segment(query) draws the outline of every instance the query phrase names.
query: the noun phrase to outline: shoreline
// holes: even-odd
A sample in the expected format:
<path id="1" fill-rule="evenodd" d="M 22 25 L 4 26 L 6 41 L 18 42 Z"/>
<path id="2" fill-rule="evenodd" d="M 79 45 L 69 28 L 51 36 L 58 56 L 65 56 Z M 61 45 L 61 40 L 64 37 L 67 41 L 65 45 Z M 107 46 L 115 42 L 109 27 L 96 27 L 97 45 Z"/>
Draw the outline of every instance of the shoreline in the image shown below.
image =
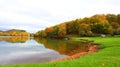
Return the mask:
<path id="1" fill-rule="evenodd" d="M 87 52 L 82 52 L 74 54 L 74 55 L 63 58 L 57 59 L 58 60 L 54 60 L 51 62 L 56 62 L 66 60 L 73 60 L 79 58 L 83 56 L 97 52 L 99 49 L 99 45 L 95 44 L 89 48 Z"/>

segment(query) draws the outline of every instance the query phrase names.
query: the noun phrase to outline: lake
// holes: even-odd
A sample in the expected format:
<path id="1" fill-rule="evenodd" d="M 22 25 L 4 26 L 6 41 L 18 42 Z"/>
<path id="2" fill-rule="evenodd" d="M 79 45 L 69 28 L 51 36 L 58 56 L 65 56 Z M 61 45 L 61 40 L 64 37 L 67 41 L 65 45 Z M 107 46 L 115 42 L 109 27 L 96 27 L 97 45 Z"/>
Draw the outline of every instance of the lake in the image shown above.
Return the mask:
<path id="1" fill-rule="evenodd" d="M 93 45 L 92 44 L 85 42 L 74 41 L 66 40 L 49 39 L 32 38 L 26 37 L 10 37 L 0 36 L 0 64 L 15 64 L 30 63 L 34 63 L 49 62 L 57 59 L 64 58 L 70 56 L 71 56 L 79 52 L 89 51 L 88 50 L 88 48 Z"/>

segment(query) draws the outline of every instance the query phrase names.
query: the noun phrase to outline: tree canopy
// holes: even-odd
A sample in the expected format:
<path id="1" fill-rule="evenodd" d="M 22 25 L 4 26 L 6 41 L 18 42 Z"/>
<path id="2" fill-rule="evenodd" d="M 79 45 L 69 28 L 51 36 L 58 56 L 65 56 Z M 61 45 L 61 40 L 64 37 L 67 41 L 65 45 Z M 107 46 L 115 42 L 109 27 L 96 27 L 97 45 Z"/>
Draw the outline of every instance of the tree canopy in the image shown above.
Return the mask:
<path id="1" fill-rule="evenodd" d="M 89 17 L 81 18 L 65 22 L 62 23 L 51 27 L 46 28 L 45 30 L 39 31 L 35 34 L 35 36 L 42 37 L 53 37 L 62 38 L 68 35 L 72 35 L 85 36 L 94 36 L 96 34 L 106 34 L 113 35 L 120 34 L 120 14 L 114 15 L 116 14 L 105 14 L 107 15 L 103 14 L 96 14 L 96 15 Z"/>
<path id="2" fill-rule="evenodd" d="M 23 30 L 11 29 L 13 30 L 1 31 L 0 32 L 0 36 L 30 36 L 30 33 L 29 33 L 24 30 Z"/>

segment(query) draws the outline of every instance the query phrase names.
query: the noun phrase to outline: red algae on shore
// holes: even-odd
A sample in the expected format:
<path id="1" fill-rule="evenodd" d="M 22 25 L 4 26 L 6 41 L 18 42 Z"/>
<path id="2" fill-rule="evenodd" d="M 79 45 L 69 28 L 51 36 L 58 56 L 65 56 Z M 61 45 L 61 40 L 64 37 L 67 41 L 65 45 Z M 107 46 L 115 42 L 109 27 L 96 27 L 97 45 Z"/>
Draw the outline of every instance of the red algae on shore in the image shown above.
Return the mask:
<path id="1" fill-rule="evenodd" d="M 87 52 L 83 52 L 77 53 L 71 56 L 68 56 L 68 57 L 55 60 L 52 61 L 55 62 L 65 60 L 71 60 L 82 57 L 83 56 L 89 54 L 91 54 L 98 51 L 99 49 L 99 45 L 94 45 L 90 47 L 89 48 Z"/>

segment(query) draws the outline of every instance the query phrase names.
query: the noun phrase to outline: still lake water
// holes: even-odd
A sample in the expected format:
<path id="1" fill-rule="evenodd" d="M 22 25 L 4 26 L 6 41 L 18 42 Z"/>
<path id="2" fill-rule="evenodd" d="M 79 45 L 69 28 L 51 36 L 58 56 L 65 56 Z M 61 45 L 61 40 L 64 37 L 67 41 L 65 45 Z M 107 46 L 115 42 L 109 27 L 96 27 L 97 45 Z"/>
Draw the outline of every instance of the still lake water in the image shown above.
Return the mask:
<path id="1" fill-rule="evenodd" d="M 73 55 L 74 54 L 80 52 L 88 51 L 88 49 L 92 44 L 83 43 L 79 42 L 67 41 L 63 40 L 47 39 L 32 38 L 24 37 L 0 37 L 0 64 L 14 64 L 29 63 L 36 63 L 47 62 L 61 58 L 62 58 Z"/>

